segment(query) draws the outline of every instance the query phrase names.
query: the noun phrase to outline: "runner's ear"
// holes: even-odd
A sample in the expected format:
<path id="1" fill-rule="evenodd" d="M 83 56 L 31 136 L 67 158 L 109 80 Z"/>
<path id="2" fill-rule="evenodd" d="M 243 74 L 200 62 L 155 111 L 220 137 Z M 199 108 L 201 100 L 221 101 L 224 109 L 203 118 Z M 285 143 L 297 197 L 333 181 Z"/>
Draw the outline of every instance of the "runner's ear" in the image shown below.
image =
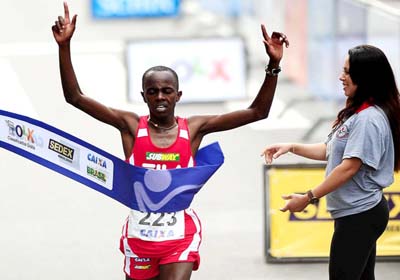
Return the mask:
<path id="1" fill-rule="evenodd" d="M 144 92 L 141 92 L 142 97 L 144 102 L 147 103 L 147 100 L 146 100 Z"/>
<path id="2" fill-rule="evenodd" d="M 177 103 L 180 99 L 182 95 L 182 91 L 178 91 L 176 98 L 176 101 Z"/>

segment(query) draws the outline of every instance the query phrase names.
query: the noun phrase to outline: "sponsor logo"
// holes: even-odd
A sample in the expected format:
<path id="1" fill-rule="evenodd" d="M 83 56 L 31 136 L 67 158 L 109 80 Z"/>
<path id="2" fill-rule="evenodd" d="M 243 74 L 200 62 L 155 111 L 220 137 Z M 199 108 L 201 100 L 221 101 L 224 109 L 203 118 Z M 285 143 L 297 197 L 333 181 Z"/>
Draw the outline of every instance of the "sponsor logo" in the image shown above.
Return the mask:
<path id="1" fill-rule="evenodd" d="M 389 208 L 389 219 L 392 220 L 399 220 L 400 222 L 400 192 L 385 192 L 384 195 L 388 202 Z"/>
<path id="2" fill-rule="evenodd" d="M 332 219 L 329 213 L 326 208 L 326 203 L 321 201 L 316 205 L 308 205 L 304 211 L 300 212 L 290 213 L 289 218 L 290 221 L 301 221 L 299 222 L 305 221 L 309 222 L 316 221 L 331 221 Z M 389 208 L 389 220 L 395 220 L 400 221 L 400 192 L 385 192 L 384 195 L 388 202 Z M 400 226 L 393 226 L 394 230 L 399 229 Z"/>
<path id="3" fill-rule="evenodd" d="M 348 136 L 349 132 L 348 127 L 346 125 L 342 125 L 344 126 L 340 127 L 336 133 L 336 137 L 339 138 L 346 138 L 344 137 Z"/>
<path id="4" fill-rule="evenodd" d="M 87 166 L 87 174 L 105 183 L 107 180 L 106 174 L 100 171 L 89 166 Z"/>
<path id="5" fill-rule="evenodd" d="M 298 212 L 290 213 L 289 218 L 290 221 L 301 221 L 299 222 L 306 221 L 331 221 L 332 219 L 329 212 L 327 211 L 326 207 L 326 203 L 325 201 L 321 202 L 321 200 L 317 205 L 309 204 L 302 212 Z"/>
<path id="6" fill-rule="evenodd" d="M 56 153 L 59 160 L 65 164 L 69 165 L 76 169 L 80 169 L 79 165 L 80 153 L 80 149 L 69 144 L 68 145 L 62 140 L 57 141 L 53 139 L 49 139 L 48 145 L 48 149 Z"/>
<path id="7" fill-rule="evenodd" d="M 141 258 L 137 257 L 133 259 L 135 260 L 133 261 L 138 262 L 150 262 L 150 258 Z"/>
<path id="8" fill-rule="evenodd" d="M 11 120 L 7 120 L 5 121 L 9 129 L 9 134 L 7 139 L 13 142 L 31 149 L 34 150 L 38 147 L 43 147 L 43 138 L 35 132 L 33 128 L 24 125 L 16 124 L 12 121 Z"/>
<path id="9" fill-rule="evenodd" d="M 151 268 L 151 267 L 150 263 L 149 265 L 136 265 L 135 264 L 134 269 L 143 270 L 147 270 Z"/>
<path id="10" fill-rule="evenodd" d="M 400 232 L 400 225 L 389 225 L 386 227 L 386 231 L 389 232 Z"/>
<path id="11" fill-rule="evenodd" d="M 91 153 L 88 153 L 87 158 L 89 161 L 94 163 L 98 166 L 103 167 L 101 168 L 107 169 L 107 161 L 104 159 L 98 156 Z"/>
<path id="12" fill-rule="evenodd" d="M 173 230 L 157 230 L 147 229 L 144 229 L 140 230 L 140 235 L 143 237 L 147 237 L 157 239 L 163 238 L 168 237 L 166 238 L 173 237 L 175 235 Z"/>
<path id="13" fill-rule="evenodd" d="M 86 157 L 88 164 L 86 167 L 86 171 L 87 175 L 88 175 L 102 182 L 102 183 L 106 183 L 107 181 L 108 175 L 107 168 L 108 164 L 106 159 L 101 157 L 93 152 L 89 152 Z"/>
<path id="14" fill-rule="evenodd" d="M 180 159 L 180 154 L 178 153 L 162 153 L 146 152 L 146 160 L 153 161 L 179 161 Z"/>
<path id="15" fill-rule="evenodd" d="M 49 142 L 48 148 L 53 151 L 59 154 L 59 158 L 60 157 L 72 163 L 72 162 L 74 158 L 74 149 L 71 148 L 52 139 L 50 139 Z"/>

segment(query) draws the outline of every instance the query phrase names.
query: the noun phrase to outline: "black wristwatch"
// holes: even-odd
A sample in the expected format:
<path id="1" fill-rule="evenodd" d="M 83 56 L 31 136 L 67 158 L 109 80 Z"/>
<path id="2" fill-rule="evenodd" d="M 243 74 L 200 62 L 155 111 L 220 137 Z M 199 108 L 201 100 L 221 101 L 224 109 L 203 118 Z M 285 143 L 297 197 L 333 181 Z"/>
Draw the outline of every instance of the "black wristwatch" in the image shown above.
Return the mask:
<path id="1" fill-rule="evenodd" d="M 268 65 L 265 69 L 266 75 L 271 76 L 277 76 L 281 71 L 281 67 L 279 66 L 276 68 L 272 68 L 270 69 Z"/>
<path id="2" fill-rule="evenodd" d="M 315 197 L 311 190 L 309 190 L 308 189 L 307 194 L 309 200 L 309 204 L 313 204 L 314 205 L 318 204 L 319 200 L 319 198 Z"/>

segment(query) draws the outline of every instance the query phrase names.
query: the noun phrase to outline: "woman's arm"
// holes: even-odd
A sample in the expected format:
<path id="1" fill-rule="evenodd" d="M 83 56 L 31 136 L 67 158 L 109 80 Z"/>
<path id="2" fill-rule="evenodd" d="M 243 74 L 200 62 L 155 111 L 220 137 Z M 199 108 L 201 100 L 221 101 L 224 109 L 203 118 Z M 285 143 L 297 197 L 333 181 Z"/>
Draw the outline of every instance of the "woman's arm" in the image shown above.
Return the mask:
<path id="1" fill-rule="evenodd" d="M 277 143 L 279 144 L 274 144 L 266 147 L 261 155 L 265 157 L 266 164 L 271 164 L 274 159 L 276 159 L 282 155 L 290 152 L 297 155 L 310 159 L 317 160 L 326 160 L 326 144 L 324 143 L 307 144 L 293 143 Z"/>
<path id="2" fill-rule="evenodd" d="M 362 165 L 362 161 L 358 158 L 348 158 L 350 159 L 345 159 L 335 168 L 332 171 L 325 179 L 321 184 L 311 190 L 312 194 L 317 198 L 322 197 L 331 192 L 339 188 L 348 181 L 355 175 Z M 281 211 L 299 212 L 304 210 L 309 203 L 309 198 L 307 194 L 289 194 L 282 197 L 287 201 L 285 206 L 281 208 Z"/>

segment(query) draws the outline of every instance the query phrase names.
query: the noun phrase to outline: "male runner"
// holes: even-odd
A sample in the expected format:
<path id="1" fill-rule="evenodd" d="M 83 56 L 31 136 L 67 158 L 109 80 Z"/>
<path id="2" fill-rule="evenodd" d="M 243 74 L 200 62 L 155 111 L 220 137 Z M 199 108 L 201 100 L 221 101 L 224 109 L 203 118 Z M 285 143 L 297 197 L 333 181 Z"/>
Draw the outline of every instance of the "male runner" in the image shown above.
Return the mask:
<path id="1" fill-rule="evenodd" d="M 126 159 L 132 164 L 149 168 L 164 169 L 195 166 L 194 158 L 204 136 L 210 133 L 233 129 L 263 119 L 267 118 L 273 99 L 280 69 L 279 64 L 283 54 L 283 44 L 290 45 L 284 34 L 275 32 L 269 37 L 264 25 L 261 26 L 264 44 L 269 60 L 265 77 L 258 94 L 248 108 L 220 115 L 198 115 L 182 118 L 175 115 L 175 106 L 182 96 L 177 75 L 172 69 L 164 66 L 152 67 L 143 74 L 141 95 L 149 110 L 148 116 L 140 116 L 135 113 L 108 107 L 83 94 L 79 86 L 71 61 L 70 42 L 76 27 L 77 14 L 70 19 L 68 6 L 64 2 L 64 16 L 59 16 L 52 28 L 54 37 L 59 47 L 59 63 L 64 96 L 67 102 L 102 122 L 112 125 L 119 130 Z M 131 209 L 123 230 L 120 247 L 125 256 L 124 271 L 127 279 L 170 279 L 183 280 L 190 279 L 192 271 L 197 269 L 200 261 L 198 250 L 201 240 L 201 224 L 195 212 L 191 208 L 173 213 L 145 213 Z M 179 155 L 179 160 L 167 161 L 154 157 L 146 157 L 147 153 L 160 154 Z M 144 232 L 155 232 L 161 224 L 170 228 L 171 235 L 142 234 Z"/>

